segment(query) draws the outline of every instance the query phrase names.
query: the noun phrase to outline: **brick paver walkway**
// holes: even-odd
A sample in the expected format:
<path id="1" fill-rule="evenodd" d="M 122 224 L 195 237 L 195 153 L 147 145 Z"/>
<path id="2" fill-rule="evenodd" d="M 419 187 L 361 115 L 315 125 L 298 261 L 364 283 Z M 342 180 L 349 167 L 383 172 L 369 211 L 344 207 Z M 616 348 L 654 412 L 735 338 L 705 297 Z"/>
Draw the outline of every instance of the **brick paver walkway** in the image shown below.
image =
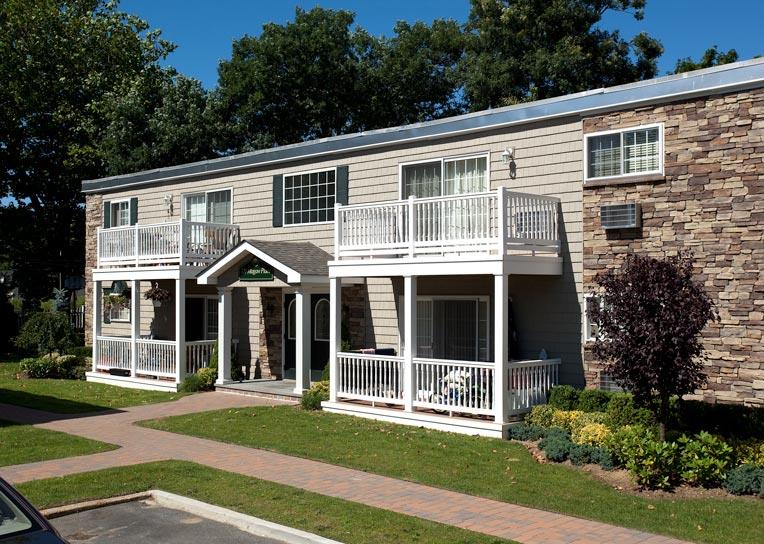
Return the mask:
<path id="1" fill-rule="evenodd" d="M 207 393 L 184 397 L 175 402 L 128 408 L 104 414 L 81 416 L 61 416 L 19 407 L 0 404 L 2 419 L 35 424 L 42 427 L 119 445 L 119 449 L 97 454 L 0 468 L 0 476 L 14 483 L 106 468 L 169 459 L 189 461 L 314 492 L 529 544 L 591 544 L 616 542 L 620 544 L 679 544 L 678 540 L 573 517 L 449 491 L 292 456 L 140 427 L 132 424 L 142 420 L 216 409 L 271 404 L 277 401 L 217 393 Z"/>

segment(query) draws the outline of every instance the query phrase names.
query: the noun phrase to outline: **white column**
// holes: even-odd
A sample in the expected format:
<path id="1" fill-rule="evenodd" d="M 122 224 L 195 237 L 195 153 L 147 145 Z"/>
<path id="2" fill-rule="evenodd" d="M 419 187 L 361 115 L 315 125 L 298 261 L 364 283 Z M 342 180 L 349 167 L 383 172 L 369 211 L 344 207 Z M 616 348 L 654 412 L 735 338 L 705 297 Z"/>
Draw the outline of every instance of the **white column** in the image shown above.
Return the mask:
<path id="1" fill-rule="evenodd" d="M 494 278 L 494 336 L 495 340 L 494 353 L 495 366 L 494 371 L 494 413 L 495 421 L 499 423 L 507 422 L 508 416 L 508 402 L 509 398 L 508 383 L 509 344 L 508 333 L 508 274 L 496 274 Z"/>
<path id="2" fill-rule="evenodd" d="M 92 311 L 93 311 L 92 322 L 92 340 L 93 344 L 92 363 L 92 370 L 94 373 L 97 369 L 98 349 L 98 338 L 101 334 L 102 322 L 102 281 L 93 280 Z"/>
<path id="3" fill-rule="evenodd" d="M 304 288 L 300 288 L 296 293 L 296 323 L 295 378 L 296 382 L 294 392 L 301 393 L 310 388 L 312 322 L 311 307 L 311 296 L 310 291 Z"/>
<path id="4" fill-rule="evenodd" d="M 132 280 L 131 285 L 131 366 L 131 376 L 135 377 L 137 372 L 138 350 L 137 340 L 140 338 L 140 286 L 141 282 L 138 280 Z"/>
<path id="5" fill-rule="evenodd" d="M 330 371 L 330 402 L 336 402 L 339 377 L 338 373 L 337 358 L 337 354 L 341 349 L 341 301 L 342 283 L 341 278 L 330 278 L 330 349 L 329 357 Z"/>
<path id="6" fill-rule="evenodd" d="M 186 372 L 185 351 L 185 279 L 175 279 L 175 330 L 176 352 L 175 356 L 176 362 L 176 383 L 182 382 L 185 377 Z"/>
<path id="7" fill-rule="evenodd" d="M 231 381 L 231 356 L 232 334 L 232 287 L 223 287 L 218 289 L 218 377 L 216 383 L 222 385 Z"/>
<path id="8" fill-rule="evenodd" d="M 416 351 L 417 327 L 417 276 L 404 276 L 404 374 L 403 378 L 404 392 L 404 409 L 409 412 L 413 411 L 413 403 L 416 393 L 414 390 L 414 373 L 413 358 L 417 355 Z"/>

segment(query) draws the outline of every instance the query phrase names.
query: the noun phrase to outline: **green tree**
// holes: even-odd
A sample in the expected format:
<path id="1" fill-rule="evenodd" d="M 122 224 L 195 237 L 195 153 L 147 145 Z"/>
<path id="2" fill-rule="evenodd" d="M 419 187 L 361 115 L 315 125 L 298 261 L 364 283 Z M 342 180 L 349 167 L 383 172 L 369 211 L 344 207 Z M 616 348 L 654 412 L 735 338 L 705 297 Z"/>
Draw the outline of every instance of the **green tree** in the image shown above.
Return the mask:
<path id="1" fill-rule="evenodd" d="M 294 20 L 284 25 L 266 24 L 259 36 L 245 36 L 234 42 L 231 60 L 221 62 L 219 69 L 219 87 L 214 97 L 214 108 L 223 126 L 228 128 L 229 148 L 241 151 L 435 118 L 463 111 L 458 96 L 457 67 L 463 52 L 461 28 L 454 21 L 435 21 L 432 25 L 397 23 L 393 38 L 375 37 L 354 25 L 354 14 L 348 11 L 317 8 L 306 11 L 297 7 Z"/>
<path id="2" fill-rule="evenodd" d="M 675 74 L 736 62 L 738 59 L 738 54 L 735 49 L 731 49 L 726 52 L 719 51 L 717 46 L 715 45 L 706 50 L 699 60 L 695 61 L 689 57 L 678 59 L 674 71 Z"/>
<path id="3" fill-rule="evenodd" d="M 656 60 L 664 49 L 658 41 L 641 32 L 628 42 L 616 31 L 603 30 L 599 25 L 606 11 L 629 12 L 638 20 L 643 18 L 645 0 L 472 0 L 472 7 L 466 27 L 467 38 L 463 80 L 466 97 L 472 111 L 530 100 L 542 99 L 604 86 L 615 85 L 654 77 L 657 71 Z"/>
<path id="4" fill-rule="evenodd" d="M 84 262 L 84 216 L 80 186 L 82 180 L 99 177 L 105 173 L 103 157 L 98 145 L 103 137 L 107 121 L 105 97 L 165 57 L 174 48 L 139 18 L 118 11 L 116 3 L 96 0 L 5 0 L 0 3 L 0 197 L 5 199 L 0 207 L 0 257 L 10 262 L 15 271 L 14 281 L 19 283 L 27 299 L 41 298 L 49 293 L 59 274 L 82 274 Z"/>

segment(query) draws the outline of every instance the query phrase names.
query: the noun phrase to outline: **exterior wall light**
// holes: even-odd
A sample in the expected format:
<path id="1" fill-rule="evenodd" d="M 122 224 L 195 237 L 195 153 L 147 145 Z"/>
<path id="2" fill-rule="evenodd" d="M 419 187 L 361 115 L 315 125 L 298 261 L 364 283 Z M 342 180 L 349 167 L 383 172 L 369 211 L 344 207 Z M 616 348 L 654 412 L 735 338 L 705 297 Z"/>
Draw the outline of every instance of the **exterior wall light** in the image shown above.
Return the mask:
<path id="1" fill-rule="evenodd" d="M 508 165 L 514 158 L 514 149 L 512 148 L 505 148 L 501 155 L 503 165 Z"/>

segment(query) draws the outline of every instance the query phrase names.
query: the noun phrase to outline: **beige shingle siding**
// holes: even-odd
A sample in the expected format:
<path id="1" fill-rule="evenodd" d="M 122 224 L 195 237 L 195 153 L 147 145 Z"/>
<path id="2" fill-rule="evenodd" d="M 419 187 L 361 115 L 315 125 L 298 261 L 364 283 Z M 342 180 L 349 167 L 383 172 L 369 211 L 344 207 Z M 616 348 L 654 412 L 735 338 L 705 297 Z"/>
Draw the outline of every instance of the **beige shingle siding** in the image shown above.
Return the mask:
<path id="1" fill-rule="evenodd" d="M 399 163 L 490 152 L 491 187 L 505 186 L 512 190 L 559 197 L 562 201 L 564 235 L 568 242 L 564 250 L 565 272 L 562 278 L 510 277 L 510 287 L 521 337 L 522 355 L 535 356 L 542 347 L 551 355 L 562 355 L 566 365 L 565 373 L 574 378 L 581 366 L 580 329 L 582 234 L 581 227 L 582 143 L 581 122 L 577 117 L 469 135 L 337 155 L 313 161 L 306 160 L 274 167 L 256 168 L 231 174 L 202 176 L 168 185 L 156 185 L 105 193 L 104 200 L 137 195 L 139 201 L 138 223 L 155 223 L 181 217 L 183 193 L 226 188 L 233 188 L 233 222 L 240 225 L 242 238 L 273 240 L 310 241 L 333 254 L 333 228 L 331 224 L 272 228 L 272 179 L 275 174 L 286 174 L 349 165 L 349 204 L 356 204 L 399 199 Z M 370 314 L 367 333 L 368 342 L 381 346 L 398 346 L 398 335 L 395 297 L 390 279 L 379 278 L 367 280 Z M 242 288 L 234 303 L 234 337 L 247 336 L 255 360 L 261 327 L 258 287 Z M 516 176 L 510 180 L 508 167 L 502 164 L 501 153 L 507 146 L 515 149 Z M 164 199 L 167 194 L 173 196 L 173 214 L 168 215 Z M 142 317 L 144 330 L 148 330 L 151 312 L 144 311 Z"/>

